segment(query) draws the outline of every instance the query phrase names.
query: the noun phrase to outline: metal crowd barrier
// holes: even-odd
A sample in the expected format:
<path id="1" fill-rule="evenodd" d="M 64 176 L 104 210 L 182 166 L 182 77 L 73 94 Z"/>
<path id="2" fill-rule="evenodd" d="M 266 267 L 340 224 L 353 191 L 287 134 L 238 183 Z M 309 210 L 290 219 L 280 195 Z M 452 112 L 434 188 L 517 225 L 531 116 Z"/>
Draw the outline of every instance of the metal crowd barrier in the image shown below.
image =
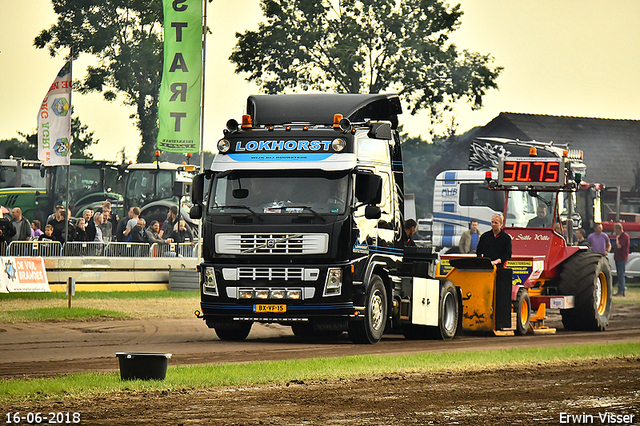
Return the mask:
<path id="1" fill-rule="evenodd" d="M 10 242 L 6 251 L 6 256 L 46 257 L 58 257 L 62 255 L 62 245 L 60 242 L 42 241 L 13 241 Z"/>
<path id="2" fill-rule="evenodd" d="M 63 246 L 62 256 L 102 256 L 106 247 L 105 243 L 101 242 L 79 242 L 68 242 Z"/>
<path id="3" fill-rule="evenodd" d="M 200 249 L 200 244 L 184 243 L 179 243 L 162 244 L 154 243 L 151 247 L 150 256 L 155 257 L 199 257 Z"/>
<path id="4" fill-rule="evenodd" d="M 150 257 L 150 245 L 146 243 L 138 243 L 116 242 L 111 242 L 106 245 L 105 253 L 104 256 L 113 257 Z"/>
<path id="5" fill-rule="evenodd" d="M 155 243 L 151 245 L 144 243 L 134 243 L 112 242 L 107 243 L 97 242 L 67 242 L 64 246 L 61 242 L 41 241 L 14 241 L 6 245 L 6 243 L 0 244 L 0 255 L 5 256 L 46 257 L 82 257 L 86 256 L 129 257 L 200 257 L 201 244 L 182 243 L 162 244 Z"/>

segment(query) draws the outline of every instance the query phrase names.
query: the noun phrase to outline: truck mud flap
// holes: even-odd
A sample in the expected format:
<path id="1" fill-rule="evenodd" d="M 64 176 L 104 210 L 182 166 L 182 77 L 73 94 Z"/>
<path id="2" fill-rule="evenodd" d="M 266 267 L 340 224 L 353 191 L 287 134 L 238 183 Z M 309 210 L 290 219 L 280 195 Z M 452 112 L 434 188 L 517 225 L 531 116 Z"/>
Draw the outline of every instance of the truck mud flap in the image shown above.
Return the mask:
<path id="1" fill-rule="evenodd" d="M 498 268 L 496 272 L 496 294 L 495 298 L 496 302 L 495 311 L 495 326 L 496 330 L 511 328 L 511 315 L 512 305 L 511 301 L 512 291 L 512 269 L 506 268 Z"/>

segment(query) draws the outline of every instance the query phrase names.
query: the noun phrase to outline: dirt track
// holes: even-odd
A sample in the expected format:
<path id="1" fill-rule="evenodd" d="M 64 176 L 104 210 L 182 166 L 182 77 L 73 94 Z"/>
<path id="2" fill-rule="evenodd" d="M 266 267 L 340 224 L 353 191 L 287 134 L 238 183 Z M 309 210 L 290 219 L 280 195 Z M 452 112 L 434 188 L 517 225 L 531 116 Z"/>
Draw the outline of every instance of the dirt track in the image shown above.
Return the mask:
<path id="1" fill-rule="evenodd" d="M 397 375 L 330 382 L 285 384 L 281 386 L 203 391 L 180 389 L 162 393 L 125 393 L 79 401 L 71 399 L 32 404 L 10 404 L 4 411 L 81 411 L 82 424 L 112 425 L 163 424 L 365 424 L 385 425 L 444 424 L 493 425 L 502 424 L 561 424 L 561 413 L 593 415 L 591 424 L 610 424 L 599 420 L 598 414 L 634 415 L 634 419 L 616 424 L 640 424 L 640 357 L 636 359 L 576 362 L 569 364 L 522 369 L 514 368 L 482 372 Z M 247 342 L 236 343 L 222 342 L 198 319 L 27 324 L 0 324 L 0 378 L 50 376 L 73 371 L 117 369 L 116 351 L 172 352 L 171 365 L 340 355 L 445 351 L 631 341 L 640 341 L 640 305 L 617 306 L 608 331 L 601 333 L 577 333 L 560 330 L 554 335 L 515 337 L 462 336 L 448 342 L 428 341 L 408 341 L 400 336 L 386 336 L 377 346 L 353 345 L 344 337 L 327 343 L 299 343 L 287 328 L 276 326 L 255 326 Z M 548 325 L 561 327 L 558 316 L 551 315 Z"/>

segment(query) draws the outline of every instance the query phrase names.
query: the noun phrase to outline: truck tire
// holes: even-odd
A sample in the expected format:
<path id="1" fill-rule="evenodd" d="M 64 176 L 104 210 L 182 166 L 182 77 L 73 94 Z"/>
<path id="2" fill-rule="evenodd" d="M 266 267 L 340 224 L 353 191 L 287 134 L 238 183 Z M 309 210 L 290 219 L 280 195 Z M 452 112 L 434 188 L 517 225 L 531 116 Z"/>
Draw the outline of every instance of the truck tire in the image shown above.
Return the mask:
<path id="1" fill-rule="evenodd" d="M 528 331 L 531 317 L 531 304 L 528 292 L 525 288 L 519 288 L 516 299 L 513 303 L 514 311 L 516 315 L 516 321 L 515 334 L 521 336 L 526 335 Z"/>
<path id="2" fill-rule="evenodd" d="M 438 327 L 432 327 L 432 333 L 435 333 L 435 337 L 442 340 L 452 339 L 455 335 L 457 331 L 459 311 L 458 294 L 454 285 L 451 281 L 448 280 L 441 284 L 441 289 L 439 305 L 439 312 Z"/>
<path id="3" fill-rule="evenodd" d="M 585 331 L 603 331 L 608 324 L 611 312 L 612 293 L 611 269 L 606 257 L 597 253 L 587 252 L 580 252 L 565 261 L 560 277 L 558 288 L 560 294 L 575 296 L 574 308 L 561 310 L 562 321 L 565 329 Z"/>
<path id="4" fill-rule="evenodd" d="M 445 340 L 452 339 L 456 334 L 459 322 L 459 306 L 458 293 L 455 286 L 451 281 L 447 280 L 440 285 L 439 313 L 438 326 L 410 325 L 403 326 L 403 333 L 407 339 L 413 340 L 422 339 L 434 339 Z"/>
<path id="5" fill-rule="evenodd" d="M 367 294 L 364 319 L 350 322 L 348 331 L 349 337 L 353 343 L 362 344 L 375 344 L 380 340 L 385 329 L 387 321 L 388 309 L 388 299 L 386 290 L 382 279 L 377 275 L 372 275 L 369 288 Z"/>
<path id="6" fill-rule="evenodd" d="M 216 333 L 220 340 L 229 341 L 242 341 L 246 339 L 250 332 L 252 327 L 253 322 L 239 321 L 234 321 L 227 324 L 218 324 L 213 327 Z"/>

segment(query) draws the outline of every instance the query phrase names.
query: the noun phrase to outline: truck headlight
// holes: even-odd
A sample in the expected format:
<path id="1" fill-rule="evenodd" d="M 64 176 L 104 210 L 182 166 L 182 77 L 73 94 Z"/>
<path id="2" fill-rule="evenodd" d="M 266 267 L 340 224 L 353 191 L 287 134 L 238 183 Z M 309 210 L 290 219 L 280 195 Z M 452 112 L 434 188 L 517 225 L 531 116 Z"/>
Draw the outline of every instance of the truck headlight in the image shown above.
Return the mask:
<path id="1" fill-rule="evenodd" d="M 338 152 L 342 152 L 346 146 L 346 140 L 345 140 L 341 138 L 337 138 L 333 140 L 331 145 L 334 151 Z"/>
<path id="2" fill-rule="evenodd" d="M 239 298 L 242 299 L 249 299 L 253 298 L 253 290 L 251 289 L 240 289 L 239 292 Z"/>
<path id="3" fill-rule="evenodd" d="M 326 281 L 325 283 L 323 296 L 332 296 L 341 294 L 342 278 L 342 269 L 338 268 L 334 269 L 329 269 L 327 275 Z"/>
<path id="4" fill-rule="evenodd" d="M 218 141 L 217 146 L 219 153 L 227 153 L 230 149 L 231 145 L 229 141 L 225 139 L 222 139 Z"/>
<path id="5" fill-rule="evenodd" d="M 292 289 L 290 290 L 286 290 L 286 297 L 287 299 L 300 300 L 302 297 L 302 290 L 296 289 Z"/>
<path id="6" fill-rule="evenodd" d="M 215 278 L 214 267 L 205 267 L 204 270 L 203 289 L 203 293 L 209 295 L 218 296 L 218 292 L 217 285 Z"/>
<path id="7" fill-rule="evenodd" d="M 270 294 L 270 298 L 275 299 L 284 299 L 286 295 L 286 290 L 282 289 L 277 289 L 275 290 L 271 290 Z"/>
<path id="8" fill-rule="evenodd" d="M 256 289 L 255 291 L 254 289 L 254 294 L 255 298 L 262 299 L 267 299 L 269 296 L 269 290 L 267 289 Z"/>

